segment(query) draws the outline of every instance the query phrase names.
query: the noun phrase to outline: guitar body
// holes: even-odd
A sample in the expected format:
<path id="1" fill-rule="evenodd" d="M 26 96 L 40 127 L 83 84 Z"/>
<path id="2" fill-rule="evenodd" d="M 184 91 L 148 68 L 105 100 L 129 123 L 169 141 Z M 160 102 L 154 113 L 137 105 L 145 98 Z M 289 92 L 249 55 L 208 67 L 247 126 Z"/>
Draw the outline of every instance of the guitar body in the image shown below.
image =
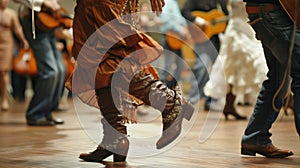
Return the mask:
<path id="1" fill-rule="evenodd" d="M 73 44 L 69 44 L 67 47 L 68 52 L 64 52 L 63 59 L 63 61 L 67 71 L 67 76 L 70 76 L 74 70 L 74 66 L 75 66 L 73 62 L 71 61 L 72 49 Z"/>
<path id="2" fill-rule="evenodd" d="M 293 22 L 296 22 L 296 25 L 299 30 L 300 28 L 300 0 L 279 0 L 279 1 L 282 6 Z M 297 19 L 297 20 L 294 19 L 298 18 Z"/>
<path id="3" fill-rule="evenodd" d="M 170 30 L 166 32 L 166 41 L 171 49 L 177 50 L 181 49 L 181 48 L 184 43 L 184 42 L 178 34 L 178 33 L 172 30 Z"/>
<path id="4" fill-rule="evenodd" d="M 215 9 L 212 10 L 208 12 L 196 11 L 191 12 L 193 13 L 191 14 L 196 17 L 200 17 L 206 20 L 209 24 L 205 26 L 206 27 L 201 29 L 200 27 L 193 24 L 189 27 L 190 32 L 192 37 L 193 37 L 193 41 L 198 43 L 208 41 L 213 35 L 221 33 L 225 31 L 228 19 L 222 11 Z"/>
<path id="5" fill-rule="evenodd" d="M 228 19 L 229 19 L 222 11 L 215 9 L 208 12 L 198 11 L 194 11 L 193 10 L 192 15 L 196 17 L 200 17 L 204 19 L 209 23 L 205 28 L 201 28 L 198 26 L 194 24 L 190 24 L 189 26 L 189 30 L 192 37 L 192 41 L 198 43 L 205 42 L 209 40 L 213 35 L 221 33 L 225 31 L 227 24 Z M 175 50 L 181 49 L 184 43 L 185 43 L 178 33 L 172 30 L 169 30 L 166 34 L 166 40 L 170 48 L 174 49 Z"/>
<path id="6" fill-rule="evenodd" d="M 49 31 L 54 29 L 60 26 L 67 29 L 72 27 L 73 21 L 73 19 L 69 16 L 68 15 L 65 9 L 62 8 L 54 12 L 47 9 L 45 9 L 39 12 L 35 13 L 35 17 L 36 16 L 35 22 L 38 28 L 44 31 Z"/>

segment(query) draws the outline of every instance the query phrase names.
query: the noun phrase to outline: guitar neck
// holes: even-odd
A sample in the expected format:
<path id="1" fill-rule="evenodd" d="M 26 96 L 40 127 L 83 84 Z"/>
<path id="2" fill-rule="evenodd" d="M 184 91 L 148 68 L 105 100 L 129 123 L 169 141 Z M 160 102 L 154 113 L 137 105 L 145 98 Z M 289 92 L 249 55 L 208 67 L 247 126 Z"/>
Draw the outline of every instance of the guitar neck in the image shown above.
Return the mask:
<path id="1" fill-rule="evenodd" d="M 229 21 L 230 17 L 229 16 L 225 16 L 223 17 L 222 17 L 214 19 L 211 20 L 211 24 L 214 25 L 220 23 L 226 22 Z"/>

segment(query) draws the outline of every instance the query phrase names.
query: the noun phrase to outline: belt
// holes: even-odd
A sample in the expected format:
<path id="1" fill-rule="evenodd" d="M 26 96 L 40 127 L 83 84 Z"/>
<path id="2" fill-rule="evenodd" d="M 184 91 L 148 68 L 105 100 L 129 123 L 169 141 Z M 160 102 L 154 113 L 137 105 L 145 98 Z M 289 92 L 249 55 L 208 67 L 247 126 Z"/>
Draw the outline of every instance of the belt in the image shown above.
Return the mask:
<path id="1" fill-rule="evenodd" d="M 246 10 L 248 14 L 266 13 L 269 12 L 274 11 L 282 8 L 281 7 L 279 4 L 260 4 L 258 5 L 246 5 Z"/>

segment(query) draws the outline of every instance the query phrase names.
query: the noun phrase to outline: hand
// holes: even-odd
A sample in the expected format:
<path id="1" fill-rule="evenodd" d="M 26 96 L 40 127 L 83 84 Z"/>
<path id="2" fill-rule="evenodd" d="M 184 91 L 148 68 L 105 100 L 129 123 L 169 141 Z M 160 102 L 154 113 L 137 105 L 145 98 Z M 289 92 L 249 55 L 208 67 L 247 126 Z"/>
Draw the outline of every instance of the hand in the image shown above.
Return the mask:
<path id="1" fill-rule="evenodd" d="M 162 12 L 162 8 L 165 4 L 165 1 L 163 0 L 150 0 L 151 4 L 152 11 L 158 15 Z"/>
<path id="2" fill-rule="evenodd" d="M 25 50 L 29 49 L 29 42 L 28 44 L 27 40 L 25 40 L 21 43 L 23 43 L 23 47 Z"/>
<path id="3" fill-rule="evenodd" d="M 200 17 L 196 17 L 194 21 L 194 23 L 202 29 L 206 29 L 205 28 L 208 24 L 208 22 L 204 19 Z"/>
<path id="4" fill-rule="evenodd" d="M 44 0 L 43 3 L 44 6 L 51 9 L 53 11 L 57 10 L 61 7 L 60 6 L 57 2 L 58 1 L 50 0 Z"/>

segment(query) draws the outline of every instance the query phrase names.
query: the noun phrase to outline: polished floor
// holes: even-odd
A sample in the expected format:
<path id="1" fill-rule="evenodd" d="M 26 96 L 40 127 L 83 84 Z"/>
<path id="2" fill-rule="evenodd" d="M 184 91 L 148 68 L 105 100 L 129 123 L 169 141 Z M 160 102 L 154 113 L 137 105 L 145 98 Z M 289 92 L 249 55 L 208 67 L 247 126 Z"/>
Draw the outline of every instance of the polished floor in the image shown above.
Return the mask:
<path id="1" fill-rule="evenodd" d="M 130 135 L 130 149 L 128 154 L 128 158 L 126 163 L 113 164 L 111 156 L 104 163 L 94 163 L 84 162 L 78 159 L 78 155 L 82 152 L 88 152 L 94 150 L 100 140 L 102 131 L 100 129 L 100 116 L 97 110 L 82 106 L 76 99 L 71 99 L 67 101 L 68 109 L 64 111 L 58 111 L 54 112 L 54 116 L 65 120 L 65 124 L 49 127 L 43 127 L 27 126 L 25 120 L 24 113 L 27 106 L 27 102 L 24 103 L 14 102 L 10 111 L 0 111 L 0 168 L 78 168 L 99 167 L 150 168 L 160 168 L 162 167 L 171 168 L 248 168 L 252 167 L 259 168 L 285 168 L 300 167 L 300 141 L 295 129 L 292 112 L 290 110 L 288 116 L 281 113 L 271 130 L 273 134 L 272 139 L 275 145 L 281 148 L 291 149 L 295 155 L 284 159 L 271 159 L 265 158 L 259 155 L 255 157 L 244 156 L 240 155 L 240 139 L 248 121 L 234 121 L 232 117 L 227 122 L 220 112 L 207 112 L 203 110 L 202 102 L 198 103 L 197 113 L 190 122 L 184 122 L 184 127 L 182 136 L 176 141 L 164 149 L 160 150 L 155 150 L 155 143 L 161 133 L 160 114 L 152 109 L 145 108 L 141 109 L 139 116 L 139 124 L 128 125 L 128 131 Z M 252 111 L 253 106 L 238 106 L 237 108 L 240 113 L 249 117 Z"/>

